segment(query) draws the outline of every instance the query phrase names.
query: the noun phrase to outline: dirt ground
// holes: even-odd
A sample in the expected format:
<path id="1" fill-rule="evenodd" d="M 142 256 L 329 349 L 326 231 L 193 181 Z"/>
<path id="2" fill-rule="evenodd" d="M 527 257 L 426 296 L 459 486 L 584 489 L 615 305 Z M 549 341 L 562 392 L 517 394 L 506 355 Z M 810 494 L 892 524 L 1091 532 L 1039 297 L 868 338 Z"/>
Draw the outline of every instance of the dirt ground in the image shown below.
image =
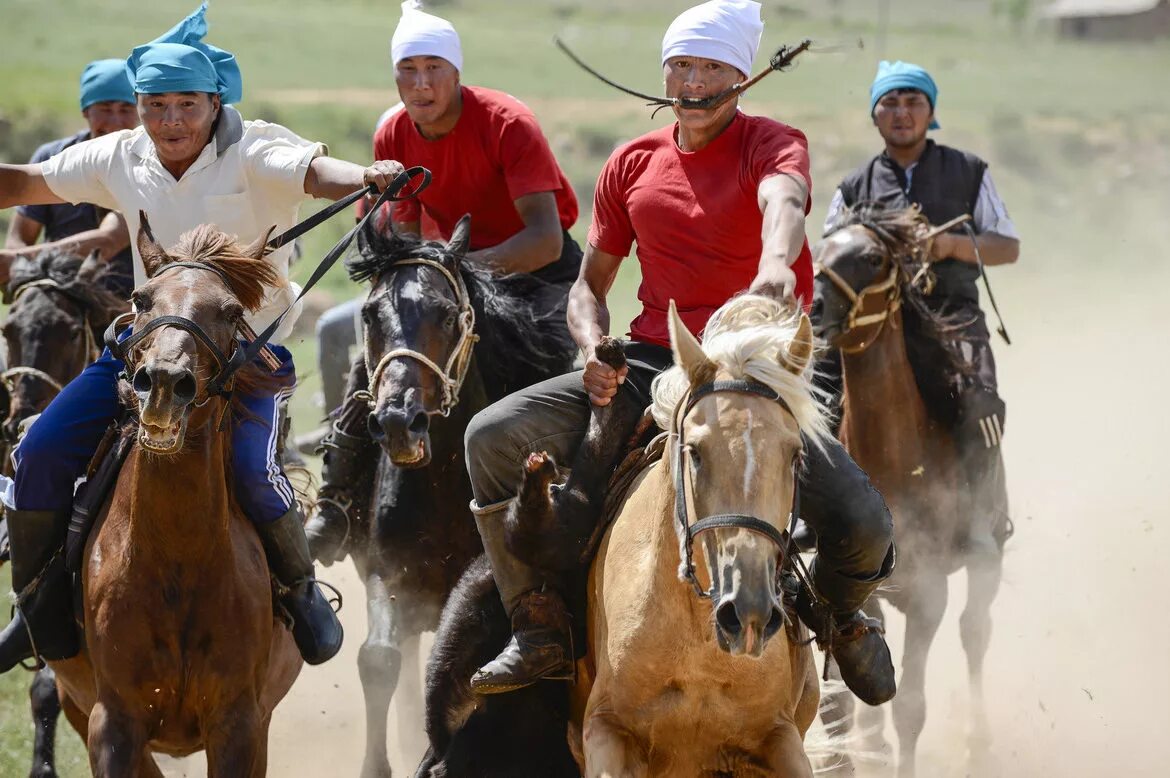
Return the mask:
<path id="1" fill-rule="evenodd" d="M 929 718 L 920 743 L 919 775 L 946 778 L 965 776 L 1163 776 L 1154 759 L 1170 726 L 1165 700 L 1170 694 L 1170 673 L 1165 662 L 1170 626 L 1161 609 L 1170 533 L 1166 526 L 1161 439 L 1170 428 L 1170 413 L 1158 399 L 1166 378 L 1161 301 L 1146 290 L 1165 287 L 1166 278 L 1154 278 L 1143 288 L 1104 275 L 1093 278 L 1023 265 L 995 274 L 1015 346 L 996 345 L 1004 394 L 1009 404 L 1006 455 L 1017 531 L 1008 548 L 1003 586 L 994 608 L 995 631 L 988 660 L 986 685 L 996 765 L 972 772 L 967 765 L 965 743 L 967 693 L 964 662 L 958 635 L 958 616 L 966 593 L 963 573 L 952 576 L 950 605 L 931 656 L 928 677 Z M 271 733 L 271 776 L 357 776 L 364 747 L 363 705 L 355 662 L 365 623 L 361 585 L 347 563 L 322 573 L 345 591 L 347 643 L 341 656 L 322 668 L 307 668 L 276 714 Z M 396 775 L 411 775 L 421 750 L 418 700 L 398 697 L 393 707 L 389 743 Z M 199 776 L 203 767 L 171 763 L 168 776 Z M 893 774 L 889 766 L 868 765 L 859 772 L 867 777 Z M 892 617 L 891 642 L 899 654 L 902 620 Z"/>

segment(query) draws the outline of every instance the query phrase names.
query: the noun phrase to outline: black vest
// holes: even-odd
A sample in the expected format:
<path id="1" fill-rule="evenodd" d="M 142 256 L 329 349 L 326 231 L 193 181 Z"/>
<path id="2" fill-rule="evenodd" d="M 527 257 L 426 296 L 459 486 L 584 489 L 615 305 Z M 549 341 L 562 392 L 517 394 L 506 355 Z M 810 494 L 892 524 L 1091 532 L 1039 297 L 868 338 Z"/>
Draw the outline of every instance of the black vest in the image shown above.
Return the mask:
<path id="1" fill-rule="evenodd" d="M 905 171 L 883 152 L 847 176 L 839 187 L 846 205 L 851 207 L 862 202 L 878 202 L 889 208 L 904 208 L 916 203 L 932 224 L 938 225 L 964 214 L 973 216 L 986 164 L 974 155 L 929 141 L 912 173 L 911 185 L 907 191 Z M 932 296 L 955 302 L 979 302 L 976 282 L 980 275 L 976 265 L 953 259 L 948 259 L 933 264 L 938 283 Z"/>

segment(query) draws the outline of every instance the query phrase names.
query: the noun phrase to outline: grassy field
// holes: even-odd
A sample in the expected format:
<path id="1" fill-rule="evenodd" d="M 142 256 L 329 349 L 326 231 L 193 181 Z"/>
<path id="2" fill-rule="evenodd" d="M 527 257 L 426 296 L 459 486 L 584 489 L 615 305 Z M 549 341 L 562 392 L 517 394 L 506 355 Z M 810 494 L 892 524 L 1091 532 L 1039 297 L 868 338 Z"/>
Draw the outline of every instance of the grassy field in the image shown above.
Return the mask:
<path id="1" fill-rule="evenodd" d="M 878 58 L 910 59 L 930 68 L 941 87 L 939 141 L 970 149 L 990 161 L 998 185 L 1024 238 L 1024 261 L 1010 273 L 1033 278 L 1084 272 L 1106 263 L 1136 274 L 1163 270 L 1170 233 L 1170 92 L 1164 85 L 1170 66 L 1170 44 L 1091 45 L 1059 42 L 1044 27 L 1027 22 L 1020 29 L 992 16 L 990 0 L 893 1 L 888 28 L 881 36 L 873 0 L 766 2 L 764 50 L 811 36 L 819 47 L 788 74 L 772 76 L 750 94 L 744 110 L 773 116 L 805 130 L 810 139 L 815 189 L 808 234 L 817 238 L 827 201 L 840 177 L 880 147 L 866 115 L 868 87 Z M 653 120 L 637 100 L 616 94 L 575 68 L 550 43 L 560 33 L 587 61 L 632 87 L 653 92 L 661 87 L 657 58 L 661 33 L 674 14 L 689 3 L 663 0 L 510 0 L 448 0 L 430 4 L 460 28 L 465 49 L 465 82 L 505 89 L 533 106 L 582 202 L 583 215 L 572 232 L 583 241 L 595 176 L 614 145 L 668 121 L 666 113 Z M 388 41 L 397 19 L 398 3 L 384 0 L 309 0 L 295 6 L 273 0 L 214 0 L 210 14 L 212 42 L 236 52 L 245 76 L 244 116 L 279 121 L 305 136 L 327 142 L 335 155 L 361 162 L 370 158 L 370 136 L 376 116 L 395 101 L 388 58 Z M 76 87 L 78 72 L 89 59 L 121 55 L 169 27 L 195 5 L 195 0 L 0 0 L 0 162 L 24 161 L 38 143 L 77 130 Z M 0 776 L 19 776 L 26 766 L 30 730 L 24 710 L 27 676 L 14 672 L 0 678 Z M 303 430 L 321 413 L 311 402 L 317 387 L 309 316 L 294 346 L 303 380 L 294 411 Z M 615 329 L 635 311 L 636 266 L 627 262 L 614 293 Z M 346 226 L 339 218 L 307 239 L 306 257 L 296 271 L 302 278 Z M 87 775 L 81 742 L 65 728 L 61 740 L 62 776 Z M 315 297 L 314 310 L 357 293 L 338 267 Z M 1008 315 L 1032 316 L 1033 300 L 1004 299 Z M 0 572 L 0 587 L 7 591 L 7 572 Z"/>

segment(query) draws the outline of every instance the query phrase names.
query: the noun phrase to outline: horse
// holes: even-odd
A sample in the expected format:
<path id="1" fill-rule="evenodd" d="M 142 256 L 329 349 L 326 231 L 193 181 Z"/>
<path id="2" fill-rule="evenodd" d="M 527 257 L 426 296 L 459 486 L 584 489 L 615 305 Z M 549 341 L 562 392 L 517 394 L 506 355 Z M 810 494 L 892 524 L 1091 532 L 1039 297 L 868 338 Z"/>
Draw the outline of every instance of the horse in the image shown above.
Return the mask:
<path id="1" fill-rule="evenodd" d="M 10 450 L 31 418 L 38 414 L 66 384 L 97 356 L 96 336 L 113 318 L 128 309 L 127 302 L 106 289 L 104 282 L 111 271 L 95 252 L 85 258 L 59 250 L 48 250 L 30 258 L 20 256 L 13 262 L 4 295 L 10 306 L 2 331 L 7 348 L 8 368 L 0 374 L 0 470 L 11 476 Z M 30 703 L 35 727 L 31 776 L 38 778 L 55 777 L 55 729 L 60 710 L 53 671 L 45 666 L 39 670 L 30 687 Z M 6 554 L 5 542 L 0 539 L 0 553 Z"/>
<path id="2" fill-rule="evenodd" d="M 352 399 L 357 391 L 370 434 L 380 447 L 372 489 L 355 513 L 369 518 L 357 521 L 349 548 L 366 589 L 369 630 L 357 657 L 366 713 L 366 746 L 361 775 L 365 778 L 384 778 L 391 774 L 386 749 L 387 711 L 405 665 L 408 696 L 421 700 L 417 682 L 419 635 L 436 628 L 446 598 L 482 548 L 469 508 L 472 495 L 465 465 L 464 430 L 475 413 L 508 393 L 569 370 L 576 352 L 565 323 L 566 288 L 523 274 L 496 275 L 466 261 L 471 219 L 463 217 L 446 244 L 394 233 L 381 221 L 371 221 L 358 237 L 358 252 L 345 261 L 351 280 L 370 285 L 362 310 L 364 333 L 363 354 L 351 372 L 347 392 Z"/>
<path id="3" fill-rule="evenodd" d="M 983 663 L 991 636 L 990 608 L 999 587 L 1002 556 L 964 556 L 958 542 L 965 527 L 961 500 L 958 452 L 953 436 L 935 409 L 947 402 L 938 379 L 917 378 L 907 351 L 907 334 L 927 339 L 937 352 L 932 369 L 956 380 L 965 370 L 960 345 L 947 335 L 956 323 L 926 306 L 922 284 L 931 282 L 921 240 L 930 227 L 916 209 L 889 210 L 864 205 L 849 212 L 815 249 L 816 267 L 814 314 L 818 335 L 842 354 L 843 408 L 838 438 L 883 494 L 891 510 L 898 533 L 898 563 L 890 581 L 877 594 L 906 615 L 902 676 L 891 708 L 899 742 L 899 775 L 914 775 L 916 743 L 925 722 L 925 674 L 927 654 L 947 604 L 947 576 L 966 566 L 968 577 L 968 599 L 961 621 L 961 638 L 967 658 L 971 697 L 971 727 L 969 743 L 974 758 L 984 753 L 990 740 L 982 690 Z M 847 726 L 853 700 L 842 698 L 840 717 Z M 881 616 L 876 599 L 866 606 L 867 613 Z"/>
<path id="4" fill-rule="evenodd" d="M 303 663 L 289 631 L 274 608 L 272 584 L 259 537 L 236 501 L 230 476 L 229 398 L 214 389 L 238 344 L 237 331 L 245 312 L 260 308 L 269 289 L 281 283 L 274 268 L 264 260 L 266 236 L 245 249 L 208 224 L 184 234 L 170 254 L 154 241 L 144 218 L 136 243 L 150 280 L 134 291 L 134 326 L 141 339 L 126 355 L 131 385 L 121 384 L 122 401 L 136 412 L 140 422 L 116 484 L 85 545 L 81 571 L 84 648 L 77 658 L 52 662 L 66 716 L 87 743 L 92 771 L 102 777 L 162 775 L 151 755 L 152 750 L 179 757 L 205 750 L 210 778 L 265 775 L 267 759 L 267 732 L 272 712 L 297 677 Z M 236 388 L 261 385 L 268 376 L 252 364 L 234 375 Z"/>
<path id="5" fill-rule="evenodd" d="M 801 741 L 816 715 L 820 693 L 806 631 L 785 608 L 778 588 L 788 543 L 781 530 L 788 524 L 803 447 L 825 440 L 829 429 L 805 374 L 812 352 L 811 324 L 770 298 L 747 294 L 731 301 L 713 316 L 704 347 L 685 329 L 672 305 L 670 328 L 676 364 L 654 383 L 654 420 L 670 434 L 665 457 L 637 476 L 603 535 L 588 571 L 587 600 L 588 654 L 578 661 L 577 681 L 570 689 L 549 680 L 506 694 L 481 697 L 471 693 L 468 681 L 474 668 L 494 655 L 509 636 L 509 626 L 485 561 L 474 564 L 447 603 L 428 673 L 428 728 L 433 748 L 415 778 L 554 776 L 812 775 Z M 548 454 L 535 454 L 526 462 L 520 499 L 533 509 L 537 490 L 551 503 Z M 606 447 L 590 437 L 606 434 L 595 413 L 584 446 Z M 571 491 L 578 460 L 562 492 Z"/>

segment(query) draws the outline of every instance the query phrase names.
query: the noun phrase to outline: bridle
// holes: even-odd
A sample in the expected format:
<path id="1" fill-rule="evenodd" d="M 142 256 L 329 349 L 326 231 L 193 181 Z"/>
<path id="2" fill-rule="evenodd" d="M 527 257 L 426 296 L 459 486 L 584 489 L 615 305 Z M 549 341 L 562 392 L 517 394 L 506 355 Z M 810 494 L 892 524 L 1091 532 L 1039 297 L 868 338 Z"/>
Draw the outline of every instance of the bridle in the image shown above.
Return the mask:
<path id="1" fill-rule="evenodd" d="M 234 389 L 236 372 L 247 361 L 245 349 L 241 347 L 237 339 L 233 337 L 230 354 L 225 355 L 223 351 L 197 322 L 182 316 L 166 315 L 153 318 L 141 329 L 137 329 L 125 339 L 119 340 L 119 334 L 136 319 L 138 313 L 131 311 L 114 319 L 104 333 L 104 343 L 113 356 L 125 364 L 123 375 L 128 377 L 134 374 L 132 355 L 136 347 L 151 333 L 162 328 L 171 327 L 183 330 L 194 337 L 211 355 L 217 366 L 217 371 L 207 385 L 204 399 L 193 404 L 200 408 L 216 396 L 230 401 Z M 233 287 L 226 275 L 219 269 L 205 263 L 180 261 L 166 264 L 156 271 L 153 278 L 176 268 L 196 269 L 214 273 L 222 279 L 229 290 Z"/>
<path id="2" fill-rule="evenodd" d="M 694 539 L 705 532 L 720 529 L 742 529 L 763 536 L 776 547 L 779 560 L 777 571 L 784 570 L 789 546 L 788 539 L 799 516 L 799 459 L 793 463 L 793 499 L 787 535 L 771 524 L 755 516 L 733 513 L 709 515 L 691 524 L 687 502 L 684 459 L 691 451 L 685 442 L 684 420 L 701 399 L 716 393 L 733 393 L 757 395 L 776 402 L 790 415 L 794 415 L 786 401 L 772 388 L 751 379 L 710 381 L 692 389 L 680 400 L 672 416 L 670 435 L 673 441 L 672 464 L 675 495 L 675 518 L 683 538 L 682 548 L 683 578 L 690 583 L 699 599 L 711 599 L 712 591 L 704 591 L 696 576 L 693 559 Z"/>
<path id="3" fill-rule="evenodd" d="M 454 291 L 458 308 L 459 337 L 445 365 L 441 367 L 426 355 L 414 349 L 402 347 L 393 349 L 384 354 L 371 371 L 368 352 L 365 357 L 369 380 L 368 389 L 353 393 L 354 397 L 365 400 L 371 409 L 376 405 L 381 377 L 385 370 L 393 360 L 401 358 L 414 359 L 434 372 L 442 384 L 442 397 L 437 414 L 446 418 L 458 402 L 459 394 L 470 366 L 474 347 L 479 338 L 475 333 L 475 314 L 465 282 L 458 272 L 452 272 L 439 261 L 421 258 L 409 258 L 395 263 L 394 268 L 405 266 L 423 266 L 439 271 Z"/>
<path id="4" fill-rule="evenodd" d="M 37 288 L 55 291 L 79 305 L 83 310 L 82 329 L 85 337 L 86 359 L 87 363 L 96 358 L 98 351 L 89 317 L 89 303 L 71 292 L 51 278 L 42 278 L 21 284 L 11 292 L 13 305 L 29 290 Z M 30 378 L 45 385 L 51 389 L 53 398 L 62 391 L 63 385 L 47 372 L 31 366 L 15 366 L 0 372 L 0 380 L 9 392 L 15 392 L 17 381 L 22 378 Z"/>
<path id="5" fill-rule="evenodd" d="M 857 344 L 837 346 L 846 354 L 856 354 L 865 351 L 877 340 L 891 317 L 902 306 L 901 267 L 887 250 L 887 260 L 890 264 L 890 268 L 884 279 L 878 280 L 857 292 L 836 272 L 820 262 L 815 263 L 815 273 L 826 276 L 833 284 L 851 303 L 841 334 L 842 339 L 864 328 L 877 327 L 869 337 L 861 337 Z M 883 298 L 880 307 L 876 312 L 866 314 L 867 299 L 875 296 Z"/>

